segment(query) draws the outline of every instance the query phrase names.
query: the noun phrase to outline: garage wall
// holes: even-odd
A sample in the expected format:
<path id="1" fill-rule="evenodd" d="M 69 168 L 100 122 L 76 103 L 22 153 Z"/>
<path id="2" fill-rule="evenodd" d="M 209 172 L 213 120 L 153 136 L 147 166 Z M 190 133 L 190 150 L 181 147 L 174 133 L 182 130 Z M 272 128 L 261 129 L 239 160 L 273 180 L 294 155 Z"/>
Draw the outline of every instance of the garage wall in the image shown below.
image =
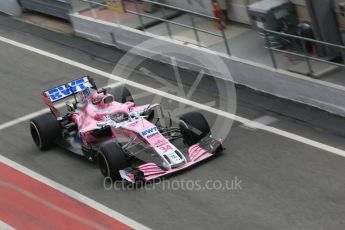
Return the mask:
<path id="1" fill-rule="evenodd" d="M 295 3 L 298 16 L 300 21 L 310 21 L 310 18 L 307 7 L 306 6 L 305 0 L 291 0 L 291 2 Z M 334 0 L 334 11 L 336 15 L 338 25 L 337 25 L 341 34 L 342 34 L 344 43 L 345 43 L 345 16 L 341 15 L 339 11 L 338 4 L 338 3 L 343 2 L 345 2 L 345 0 Z"/>
<path id="2" fill-rule="evenodd" d="M 308 10 L 306 6 L 305 0 L 291 0 L 291 2 L 295 4 L 296 8 L 296 10 L 299 21 L 309 21 L 311 20 L 310 17 Z"/>
<path id="3" fill-rule="evenodd" d="M 228 18 L 233 21 L 247 24 L 251 24 L 248 16 L 246 7 L 248 2 L 250 4 L 255 2 L 258 0 L 218 0 L 220 6 L 226 6 L 228 10 Z M 212 7 L 211 0 L 162 0 L 164 3 L 193 11 L 194 11 L 212 16 L 213 16 L 213 12 Z"/>
<path id="4" fill-rule="evenodd" d="M 230 20 L 246 24 L 250 24 L 250 20 L 247 13 L 247 4 L 251 4 L 261 0 L 224 0 L 222 1 L 226 1 L 226 2 L 228 6 L 228 16 Z M 296 5 L 296 8 L 298 16 L 301 21 L 310 20 L 309 14 L 306 7 L 305 6 L 305 1 L 303 0 L 289 0 Z"/>
<path id="5" fill-rule="evenodd" d="M 213 16 L 213 12 L 212 7 L 211 0 L 162 0 L 163 3 L 177 7 L 196 12 L 208 15 Z"/>
<path id="6" fill-rule="evenodd" d="M 246 24 L 250 24 L 250 20 L 247 11 L 247 0 L 227 0 L 228 10 L 228 17 L 230 20 Z M 257 1 L 254 0 L 248 1 L 250 4 Z"/>

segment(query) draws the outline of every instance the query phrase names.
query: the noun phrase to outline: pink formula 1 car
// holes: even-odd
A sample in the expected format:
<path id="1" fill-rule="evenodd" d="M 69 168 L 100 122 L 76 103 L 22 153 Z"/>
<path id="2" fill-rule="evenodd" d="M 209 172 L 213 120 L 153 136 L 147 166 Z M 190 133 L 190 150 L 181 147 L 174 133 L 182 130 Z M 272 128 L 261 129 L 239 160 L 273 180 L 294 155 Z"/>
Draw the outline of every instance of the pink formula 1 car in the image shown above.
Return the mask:
<path id="1" fill-rule="evenodd" d="M 210 157 L 222 150 L 221 142 L 211 137 L 209 125 L 203 115 L 197 112 L 186 113 L 180 117 L 179 124 L 174 127 L 170 118 L 164 115 L 160 104 L 135 105 L 132 97 L 127 88 L 123 87 L 97 89 L 93 79 L 87 76 L 49 90 L 42 93 L 44 102 L 50 108 L 51 113 L 40 116 L 31 120 L 30 129 L 33 140 L 40 150 L 45 150 L 58 145 L 74 153 L 84 156 L 90 160 L 97 162 L 103 175 L 114 180 L 124 179 L 130 182 L 142 181 L 154 179 L 186 168 Z M 55 102 L 63 100 L 71 96 L 75 97 L 73 102 L 66 101 L 66 110 L 65 115 L 54 106 Z"/>

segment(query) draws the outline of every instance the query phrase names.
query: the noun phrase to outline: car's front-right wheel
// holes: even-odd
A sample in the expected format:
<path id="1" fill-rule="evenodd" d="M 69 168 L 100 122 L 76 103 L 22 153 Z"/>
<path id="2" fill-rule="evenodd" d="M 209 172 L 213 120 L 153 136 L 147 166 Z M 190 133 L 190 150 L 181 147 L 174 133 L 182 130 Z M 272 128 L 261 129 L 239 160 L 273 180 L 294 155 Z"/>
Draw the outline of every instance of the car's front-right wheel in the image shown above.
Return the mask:
<path id="1" fill-rule="evenodd" d="M 109 93 L 113 95 L 115 101 L 122 103 L 130 102 L 134 102 L 133 98 L 130 92 L 127 87 L 123 86 L 119 86 L 114 88 L 113 88 L 108 91 Z"/>
<path id="2" fill-rule="evenodd" d="M 190 113 L 183 114 L 180 118 L 179 125 L 180 131 L 182 135 L 184 143 L 190 146 L 195 144 L 205 137 L 210 134 L 210 128 L 208 123 L 204 116 L 201 113 L 197 112 L 188 112 Z"/>

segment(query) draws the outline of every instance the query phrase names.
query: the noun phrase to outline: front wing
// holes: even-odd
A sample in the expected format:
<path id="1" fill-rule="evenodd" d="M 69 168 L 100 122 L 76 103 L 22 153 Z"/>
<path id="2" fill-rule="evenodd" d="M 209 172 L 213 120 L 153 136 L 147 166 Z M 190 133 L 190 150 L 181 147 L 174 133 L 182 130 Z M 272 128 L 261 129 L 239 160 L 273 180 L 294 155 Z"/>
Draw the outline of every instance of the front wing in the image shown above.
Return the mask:
<path id="1" fill-rule="evenodd" d="M 120 171 L 120 174 L 123 179 L 129 182 L 134 183 L 138 181 L 146 181 L 151 180 L 186 169 L 187 168 L 213 156 L 219 152 L 223 149 L 221 141 L 213 139 L 212 137 L 208 137 L 203 139 L 200 143 L 193 145 L 188 148 L 188 162 L 175 168 L 168 170 L 164 169 L 160 167 L 154 163 L 148 162 L 149 163 L 144 163 L 134 168 L 133 167 L 129 167 Z"/>

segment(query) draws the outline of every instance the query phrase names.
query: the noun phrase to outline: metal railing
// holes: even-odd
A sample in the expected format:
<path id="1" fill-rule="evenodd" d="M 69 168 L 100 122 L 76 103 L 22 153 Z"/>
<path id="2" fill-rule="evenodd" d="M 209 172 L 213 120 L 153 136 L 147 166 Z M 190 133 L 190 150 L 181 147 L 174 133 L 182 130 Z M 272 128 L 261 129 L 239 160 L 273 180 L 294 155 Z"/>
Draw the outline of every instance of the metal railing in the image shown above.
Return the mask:
<path id="1" fill-rule="evenodd" d="M 173 25 L 193 30 L 194 34 L 195 40 L 198 46 L 202 46 L 200 38 L 199 33 L 203 33 L 222 38 L 225 46 L 226 52 L 230 57 L 231 55 L 230 49 L 226 35 L 224 30 L 219 30 L 222 32 L 219 34 L 208 30 L 202 29 L 197 27 L 195 21 L 195 17 L 199 17 L 216 22 L 221 20 L 215 17 L 188 10 L 173 6 L 158 2 L 147 0 L 142 0 L 140 1 L 158 6 L 161 10 L 163 18 L 157 17 L 152 15 L 146 14 L 141 13 L 139 9 L 139 4 L 140 4 L 138 0 L 133 0 L 129 2 L 135 3 L 135 11 L 126 9 L 125 4 L 123 4 L 125 12 L 137 15 L 140 23 L 140 27 L 145 33 L 145 26 L 143 18 L 148 18 L 156 20 L 156 21 L 165 23 L 168 32 L 168 36 L 173 40 L 173 34 L 171 29 L 171 25 Z M 190 25 L 185 24 L 174 21 L 167 19 L 166 9 L 178 11 L 184 14 L 189 14 Z M 97 6 L 108 7 L 108 5 L 98 2 L 90 0 L 79 0 L 89 4 L 90 6 L 92 17 L 97 18 L 97 14 L 93 7 Z"/>
<path id="2" fill-rule="evenodd" d="M 273 66 L 276 69 L 278 69 L 277 62 L 274 52 L 277 52 L 292 55 L 303 58 L 307 63 L 309 73 L 308 76 L 313 76 L 314 73 L 313 70 L 311 61 L 323 62 L 324 63 L 340 67 L 345 69 L 345 46 L 340 45 L 326 42 L 313 39 L 285 33 L 270 30 L 266 29 L 260 29 L 263 31 L 267 46 L 266 47 L 269 51 Z M 331 47 L 339 49 L 344 63 L 340 63 L 329 61 L 324 59 L 311 56 L 308 53 L 307 46 L 307 42 L 324 46 Z M 303 53 L 301 53 L 280 49 L 273 47 L 269 38 L 270 35 L 276 35 L 280 37 L 295 39 L 301 42 L 303 50 Z"/>
<path id="3" fill-rule="evenodd" d="M 303 37 L 282 32 L 278 32 L 264 28 L 260 30 L 264 35 L 266 42 L 266 48 L 268 49 L 273 68 L 278 69 L 278 61 L 276 53 L 280 53 L 304 59 L 307 65 L 308 72 L 307 74 L 301 73 L 308 76 L 316 76 L 316 71 L 314 74 L 313 63 L 314 61 L 328 64 L 334 66 L 340 67 L 345 69 L 345 46 L 340 45 Z M 231 56 L 228 40 L 224 31 L 220 29 L 221 33 L 217 33 L 197 27 L 195 20 L 196 17 L 200 17 L 212 21 L 217 22 L 219 19 L 213 16 L 211 16 L 169 5 L 162 3 L 149 0 L 123 0 L 123 2 L 131 2 L 134 6 L 134 10 L 126 9 L 126 4 L 123 4 L 125 12 L 137 15 L 140 23 L 139 28 L 145 32 L 146 28 L 143 18 L 148 18 L 165 24 L 167 29 L 168 35 L 171 39 L 175 39 L 172 30 L 171 25 L 177 26 L 192 30 L 194 33 L 194 37 L 197 44 L 196 45 L 202 46 L 200 37 L 200 33 L 203 33 L 222 38 L 225 46 L 226 53 Z M 311 43 L 318 46 L 324 46 L 339 50 L 339 56 L 342 56 L 343 63 L 336 62 L 310 55 L 308 49 L 307 43 Z M 292 40 L 298 41 L 300 50 L 289 50 L 278 48 L 270 38 L 277 35 L 280 39 L 285 38 Z M 169 20 L 168 17 L 167 10 L 180 12 L 189 16 L 190 24 L 185 24 L 175 21 Z M 151 14 L 141 13 L 140 6 L 141 3 L 148 3 L 157 6 L 161 11 L 161 17 L 155 16 Z M 96 7 L 109 7 L 104 1 L 98 0 L 78 0 L 82 2 L 88 3 L 90 8 L 92 17 L 97 18 Z M 117 13 L 115 13 L 116 23 L 120 24 L 117 17 Z"/>
<path id="4" fill-rule="evenodd" d="M 165 10 L 166 8 L 179 11 L 186 14 L 189 14 L 189 18 L 191 23 L 191 26 L 184 24 L 161 18 L 146 14 L 143 14 L 139 12 L 138 3 L 139 5 L 138 0 L 134 0 L 133 2 L 135 3 L 136 7 L 136 12 L 129 10 L 125 9 L 125 11 L 133 14 L 138 15 L 140 23 L 141 23 L 141 27 L 145 32 L 143 21 L 141 17 L 145 17 L 157 20 L 165 23 L 167 27 L 169 37 L 173 39 L 173 36 L 171 32 L 170 24 L 171 24 L 186 28 L 191 29 L 193 30 L 196 42 L 197 41 L 197 46 L 201 46 L 201 43 L 200 38 L 198 32 L 202 32 L 211 35 L 223 38 L 224 44 L 228 55 L 231 56 L 231 54 L 227 39 L 224 30 L 221 30 L 221 34 L 214 33 L 210 31 L 198 28 L 197 28 L 195 23 L 194 16 L 196 16 L 208 19 L 217 22 L 219 19 L 215 17 L 188 10 L 173 6 L 158 2 L 147 0 L 141 0 L 141 2 L 144 2 L 159 6 L 161 9 L 163 13 L 164 16 L 165 14 Z"/>

